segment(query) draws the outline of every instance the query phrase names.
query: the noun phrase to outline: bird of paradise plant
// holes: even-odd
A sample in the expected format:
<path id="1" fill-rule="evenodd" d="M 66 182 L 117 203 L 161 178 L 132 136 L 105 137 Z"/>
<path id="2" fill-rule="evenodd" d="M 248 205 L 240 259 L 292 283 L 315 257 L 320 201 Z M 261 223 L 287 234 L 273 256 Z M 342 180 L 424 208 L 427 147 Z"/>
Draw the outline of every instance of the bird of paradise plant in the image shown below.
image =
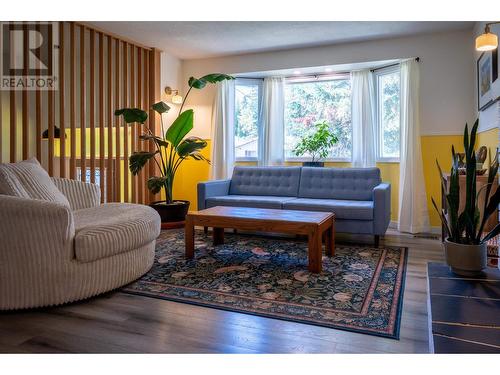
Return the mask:
<path id="1" fill-rule="evenodd" d="M 152 105 L 152 109 L 160 115 L 161 121 L 161 136 L 156 135 L 145 123 L 149 114 L 144 110 L 137 108 L 123 108 L 115 111 L 115 116 L 122 116 L 125 122 L 129 124 L 134 123 L 139 125 L 145 132 L 139 137 L 144 141 L 152 142 L 154 146 L 154 151 L 134 151 L 129 158 L 129 168 L 132 174 L 136 175 L 142 170 L 149 160 L 153 160 L 156 164 L 160 173 L 156 176 L 151 176 L 147 182 L 147 187 L 154 195 L 165 190 L 165 204 L 170 205 L 174 204 L 173 193 L 173 186 L 176 173 L 183 162 L 189 159 L 211 162 L 200 152 L 207 146 L 207 142 L 199 137 L 191 136 L 187 137 L 188 133 L 193 129 L 194 111 L 190 109 L 182 111 L 192 89 L 203 89 L 206 85 L 234 79 L 232 76 L 219 73 L 212 73 L 199 78 L 191 77 L 188 82 L 189 88 L 180 107 L 178 116 L 165 131 L 163 115 L 171 109 L 165 102 L 161 101 Z"/>

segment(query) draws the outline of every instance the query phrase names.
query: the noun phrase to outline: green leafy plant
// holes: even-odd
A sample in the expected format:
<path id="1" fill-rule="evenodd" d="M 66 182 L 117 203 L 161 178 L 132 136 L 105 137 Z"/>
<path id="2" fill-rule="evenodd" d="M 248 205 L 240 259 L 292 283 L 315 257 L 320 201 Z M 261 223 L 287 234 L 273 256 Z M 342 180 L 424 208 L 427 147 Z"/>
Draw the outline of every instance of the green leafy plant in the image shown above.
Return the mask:
<path id="1" fill-rule="evenodd" d="M 437 160 L 436 161 L 443 190 L 448 208 L 447 213 L 439 209 L 433 197 L 432 202 L 439 215 L 449 241 L 460 244 L 479 245 L 497 236 L 500 232 L 500 224 L 496 225 L 491 231 L 483 236 L 484 227 L 489 218 L 496 210 L 500 202 L 500 187 L 491 195 L 493 183 L 497 176 L 499 166 L 497 154 L 492 162 L 490 154 L 489 159 L 488 181 L 480 190 L 476 192 L 476 163 L 475 146 L 478 120 L 476 120 L 469 136 L 468 127 L 466 123 L 464 134 L 465 165 L 466 171 L 466 183 L 465 206 L 462 212 L 459 212 L 460 203 L 459 162 L 459 157 L 452 145 L 452 164 L 449 181 L 449 185 Z M 480 217 L 479 204 L 479 196 L 484 191 L 483 218 Z"/>
<path id="2" fill-rule="evenodd" d="M 161 121 L 161 136 L 155 135 L 145 123 L 148 117 L 148 112 L 138 108 L 123 108 L 115 111 L 115 116 L 122 116 L 126 123 L 136 123 L 144 130 L 139 139 L 150 142 L 154 145 L 154 151 L 135 151 L 129 158 L 129 168 L 132 174 L 137 175 L 151 159 L 155 162 L 160 172 L 160 176 L 153 176 L 148 179 L 147 186 L 152 193 L 156 194 L 165 189 L 166 204 L 173 204 L 173 185 L 176 173 L 183 161 L 187 159 L 201 160 L 211 163 L 208 159 L 203 156 L 201 152 L 208 144 L 205 140 L 194 136 L 186 137 L 193 128 L 194 113 L 192 109 L 182 111 L 191 89 L 202 89 L 209 83 L 214 84 L 221 81 L 235 79 L 231 75 L 215 73 L 198 78 L 191 77 L 188 82 L 189 88 L 180 107 L 178 116 L 165 132 L 163 114 L 168 112 L 170 108 L 167 104 L 161 101 L 152 105 L 152 109 L 160 115 Z"/>
<path id="3" fill-rule="evenodd" d="M 330 129 L 329 124 L 325 121 L 315 124 L 314 131 L 302 138 L 292 152 L 297 156 L 308 154 L 312 157 L 313 163 L 319 159 L 324 159 L 328 156 L 331 149 L 338 141 L 338 139 L 334 133 Z"/>

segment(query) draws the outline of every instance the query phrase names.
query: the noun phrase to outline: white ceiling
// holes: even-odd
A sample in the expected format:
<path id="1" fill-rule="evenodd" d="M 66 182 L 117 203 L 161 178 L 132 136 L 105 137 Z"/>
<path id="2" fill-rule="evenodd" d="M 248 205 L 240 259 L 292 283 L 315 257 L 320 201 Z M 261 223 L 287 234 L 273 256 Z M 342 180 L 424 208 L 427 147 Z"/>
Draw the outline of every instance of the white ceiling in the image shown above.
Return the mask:
<path id="1" fill-rule="evenodd" d="M 149 46 L 158 48 L 182 59 L 193 59 L 238 54 L 343 43 L 403 36 L 416 34 L 467 29 L 472 29 L 474 22 L 397 22 L 393 21 L 383 22 L 360 21 L 310 22 L 301 21 L 293 22 L 286 21 L 266 22 L 257 21 L 245 22 L 194 22 L 168 21 L 134 22 L 120 21 L 118 22 L 92 22 L 96 27 L 122 36 Z"/>

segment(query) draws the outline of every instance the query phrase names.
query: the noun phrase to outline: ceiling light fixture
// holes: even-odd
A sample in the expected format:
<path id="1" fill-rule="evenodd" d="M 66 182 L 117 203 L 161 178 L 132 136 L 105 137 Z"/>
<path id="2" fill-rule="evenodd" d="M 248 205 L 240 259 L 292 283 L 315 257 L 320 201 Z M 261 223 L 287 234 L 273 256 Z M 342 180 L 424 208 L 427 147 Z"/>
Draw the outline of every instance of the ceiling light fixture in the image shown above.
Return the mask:
<path id="1" fill-rule="evenodd" d="M 164 91 L 167 96 L 171 96 L 171 102 L 174 104 L 182 104 L 183 100 L 182 96 L 179 95 L 179 90 L 176 89 L 172 89 L 170 86 L 166 86 L 164 90 Z"/>
<path id="2" fill-rule="evenodd" d="M 324 68 L 325 72 L 332 72 L 332 68 L 325 68 L 325 70 Z"/>
<path id="3" fill-rule="evenodd" d="M 490 25 L 499 24 L 500 22 L 490 22 L 485 25 L 484 33 L 478 36 L 475 41 L 475 47 L 477 51 L 490 51 L 496 49 L 498 46 L 498 35 L 491 33 L 490 29 Z"/>
<path id="4" fill-rule="evenodd" d="M 301 71 L 297 70 L 296 69 L 293 73 L 293 74 L 298 75 L 302 74 L 301 73 Z"/>

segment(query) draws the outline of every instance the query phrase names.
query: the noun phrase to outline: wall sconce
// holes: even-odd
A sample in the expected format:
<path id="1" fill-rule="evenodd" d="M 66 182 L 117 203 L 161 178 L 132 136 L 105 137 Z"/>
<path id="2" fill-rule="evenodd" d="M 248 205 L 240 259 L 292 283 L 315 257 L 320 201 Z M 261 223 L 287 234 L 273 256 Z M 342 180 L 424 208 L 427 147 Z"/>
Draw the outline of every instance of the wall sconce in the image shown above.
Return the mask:
<path id="1" fill-rule="evenodd" d="M 478 36 L 475 40 L 475 46 L 477 51 L 490 51 L 496 49 L 498 46 L 498 36 L 490 32 L 490 25 L 499 24 L 500 22 L 490 22 L 485 25 L 484 33 Z"/>
<path id="2" fill-rule="evenodd" d="M 179 92 L 179 90 L 175 90 L 170 87 L 171 86 L 166 86 L 164 90 L 166 95 L 168 96 L 172 96 L 171 98 L 171 102 L 174 104 L 182 104 L 183 98 L 178 94 Z"/>
<path id="3" fill-rule="evenodd" d="M 61 137 L 61 130 L 59 127 L 55 126 L 54 127 L 54 139 L 60 139 Z M 42 134 L 42 139 L 49 139 L 49 131 L 47 128 Z M 64 134 L 64 138 L 67 139 L 66 134 Z"/>

